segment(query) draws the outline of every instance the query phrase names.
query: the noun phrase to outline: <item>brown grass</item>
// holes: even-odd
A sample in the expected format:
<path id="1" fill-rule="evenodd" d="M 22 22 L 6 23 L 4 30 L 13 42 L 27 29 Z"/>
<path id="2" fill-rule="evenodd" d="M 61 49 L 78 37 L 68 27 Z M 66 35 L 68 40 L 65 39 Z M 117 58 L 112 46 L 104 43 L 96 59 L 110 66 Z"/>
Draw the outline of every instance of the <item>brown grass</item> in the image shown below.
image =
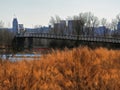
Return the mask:
<path id="1" fill-rule="evenodd" d="M 2 61 L 0 64 L 0 90 L 120 90 L 120 51 L 118 50 L 108 50 L 104 48 L 100 48 L 98 49 L 92 50 L 86 47 L 82 47 L 78 48 L 75 48 L 72 50 L 65 49 L 64 51 L 54 51 L 50 54 L 45 55 L 38 60 L 28 61 L 11 62 L 7 61 Z"/>

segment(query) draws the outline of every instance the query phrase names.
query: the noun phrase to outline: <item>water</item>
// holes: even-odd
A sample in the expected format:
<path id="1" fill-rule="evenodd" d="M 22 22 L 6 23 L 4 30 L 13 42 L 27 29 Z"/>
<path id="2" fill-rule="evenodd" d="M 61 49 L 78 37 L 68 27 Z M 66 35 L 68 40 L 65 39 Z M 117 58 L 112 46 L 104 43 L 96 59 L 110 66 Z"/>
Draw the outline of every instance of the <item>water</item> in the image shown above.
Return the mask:
<path id="1" fill-rule="evenodd" d="M 13 54 L 15 55 L 11 54 L 2 54 L 4 55 L 0 55 L 0 58 L 3 60 L 18 61 L 23 60 L 39 60 L 41 55 L 42 54 Z"/>

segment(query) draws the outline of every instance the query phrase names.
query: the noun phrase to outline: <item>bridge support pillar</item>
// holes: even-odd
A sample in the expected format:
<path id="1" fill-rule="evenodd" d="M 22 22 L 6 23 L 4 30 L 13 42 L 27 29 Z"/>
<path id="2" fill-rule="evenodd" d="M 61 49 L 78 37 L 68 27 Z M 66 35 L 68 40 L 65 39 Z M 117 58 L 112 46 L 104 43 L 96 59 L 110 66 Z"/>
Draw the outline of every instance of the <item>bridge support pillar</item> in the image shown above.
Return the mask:
<path id="1" fill-rule="evenodd" d="M 21 38 L 15 37 L 14 38 L 12 42 L 13 50 L 16 51 L 23 51 L 24 50 L 24 46 L 25 38 L 19 37 Z"/>
<path id="2" fill-rule="evenodd" d="M 33 49 L 33 38 L 28 38 L 28 49 L 31 50 Z"/>

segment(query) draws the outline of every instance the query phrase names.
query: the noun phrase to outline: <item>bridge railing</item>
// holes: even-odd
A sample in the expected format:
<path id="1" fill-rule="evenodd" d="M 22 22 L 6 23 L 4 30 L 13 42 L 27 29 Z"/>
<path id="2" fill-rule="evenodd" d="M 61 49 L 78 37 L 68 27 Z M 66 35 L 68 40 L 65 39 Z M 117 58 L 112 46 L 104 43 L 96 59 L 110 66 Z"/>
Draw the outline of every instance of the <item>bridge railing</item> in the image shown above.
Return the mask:
<path id="1" fill-rule="evenodd" d="M 42 33 L 26 33 L 22 34 L 16 35 L 16 37 L 24 37 L 28 38 L 26 37 L 39 38 L 45 38 L 58 39 L 63 39 L 74 40 L 78 40 L 91 41 L 107 42 L 116 43 L 120 43 L 120 38 L 115 38 L 111 36 L 107 37 L 101 36 L 95 36 L 81 35 L 66 35 L 56 34 Z"/>

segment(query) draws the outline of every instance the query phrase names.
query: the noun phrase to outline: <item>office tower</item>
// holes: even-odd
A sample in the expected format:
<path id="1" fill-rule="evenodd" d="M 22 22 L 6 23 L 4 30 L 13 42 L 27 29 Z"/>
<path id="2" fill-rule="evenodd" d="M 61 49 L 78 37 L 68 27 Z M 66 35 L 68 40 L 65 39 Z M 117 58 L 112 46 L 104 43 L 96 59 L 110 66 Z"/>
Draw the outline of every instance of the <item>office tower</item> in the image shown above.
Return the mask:
<path id="1" fill-rule="evenodd" d="M 17 18 L 14 18 L 13 21 L 13 33 L 16 34 L 18 33 L 18 23 Z"/>

